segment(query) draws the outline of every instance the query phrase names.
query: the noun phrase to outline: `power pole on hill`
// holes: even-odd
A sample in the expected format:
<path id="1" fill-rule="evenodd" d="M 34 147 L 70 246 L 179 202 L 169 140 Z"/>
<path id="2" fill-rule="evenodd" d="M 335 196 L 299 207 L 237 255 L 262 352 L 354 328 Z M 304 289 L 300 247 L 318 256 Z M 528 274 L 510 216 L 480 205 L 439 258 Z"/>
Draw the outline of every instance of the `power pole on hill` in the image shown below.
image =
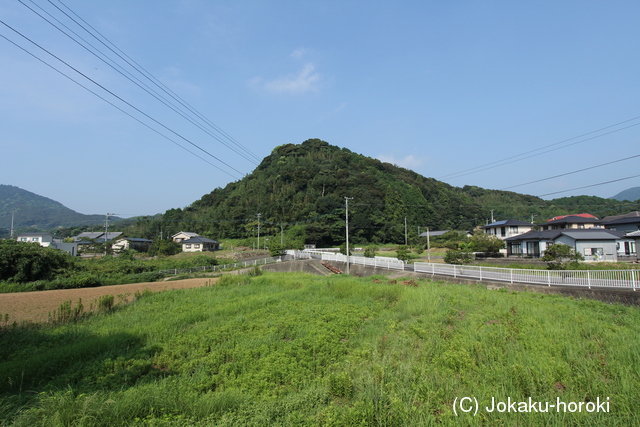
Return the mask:
<path id="1" fill-rule="evenodd" d="M 349 253 L 349 238 L 348 217 L 348 200 L 352 200 L 354 198 L 345 197 L 346 208 L 346 212 L 345 216 L 346 220 L 346 250 L 347 262 L 346 267 L 347 265 L 346 272 L 348 274 L 350 274 Z"/>
<path id="2" fill-rule="evenodd" d="M 258 220 L 257 235 L 257 248 L 259 251 L 260 247 L 260 219 L 261 213 L 258 213 L 257 216 Z"/>

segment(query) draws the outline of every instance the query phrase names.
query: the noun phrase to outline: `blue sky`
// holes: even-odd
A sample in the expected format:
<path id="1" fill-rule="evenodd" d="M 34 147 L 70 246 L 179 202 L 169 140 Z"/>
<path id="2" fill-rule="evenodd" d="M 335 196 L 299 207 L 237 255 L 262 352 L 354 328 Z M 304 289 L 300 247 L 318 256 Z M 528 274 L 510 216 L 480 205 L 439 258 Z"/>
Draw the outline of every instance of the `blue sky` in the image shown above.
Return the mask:
<path id="1" fill-rule="evenodd" d="M 640 3 L 635 1 L 230 1 L 65 0 L 20 0 L 46 17 L 44 10 L 108 55 L 125 64 L 53 6 L 72 11 L 224 133 L 194 126 L 57 30 L 17 0 L 0 3 L 0 73 L 0 146 L 2 153 L 0 184 L 14 185 L 58 201 L 82 214 L 113 212 L 125 216 L 152 214 L 189 204 L 213 190 L 252 172 L 258 162 L 278 145 L 318 138 L 355 152 L 403 166 L 455 186 L 473 185 L 493 189 L 505 189 L 550 198 L 584 194 L 609 197 L 640 182 L 640 165 L 640 111 Z M 130 117 L 10 43 L 9 39 L 140 120 Z M 90 78 L 92 82 L 22 38 L 10 26 Z"/>

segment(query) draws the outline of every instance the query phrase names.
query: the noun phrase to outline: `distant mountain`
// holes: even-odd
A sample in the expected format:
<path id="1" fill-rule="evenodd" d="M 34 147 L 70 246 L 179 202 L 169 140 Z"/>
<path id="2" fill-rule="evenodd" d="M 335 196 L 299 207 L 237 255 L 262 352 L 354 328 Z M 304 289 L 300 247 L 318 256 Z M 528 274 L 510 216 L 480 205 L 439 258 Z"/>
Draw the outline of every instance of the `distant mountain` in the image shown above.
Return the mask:
<path id="1" fill-rule="evenodd" d="M 640 199 L 640 187 L 634 187 L 623 191 L 612 197 L 610 198 L 620 201 L 635 201 Z"/>
<path id="2" fill-rule="evenodd" d="M 14 186 L 0 184 L 0 229 L 10 229 L 12 213 L 14 213 L 14 229 L 21 229 L 31 227 L 43 230 L 52 229 L 58 227 L 75 227 L 100 224 L 104 221 L 104 215 L 86 215 L 76 212 L 53 200 Z"/>

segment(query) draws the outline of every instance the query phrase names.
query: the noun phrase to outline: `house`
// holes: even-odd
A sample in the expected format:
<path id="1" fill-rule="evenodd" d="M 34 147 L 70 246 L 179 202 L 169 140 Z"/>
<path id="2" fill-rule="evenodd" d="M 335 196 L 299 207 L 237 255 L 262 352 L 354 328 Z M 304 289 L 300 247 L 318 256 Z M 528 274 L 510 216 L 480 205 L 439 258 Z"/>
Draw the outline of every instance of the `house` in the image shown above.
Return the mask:
<path id="1" fill-rule="evenodd" d="M 436 230 L 430 231 L 432 230 L 425 232 L 424 232 L 419 235 L 419 237 L 427 237 L 431 238 L 440 237 L 450 231 L 451 230 Z"/>
<path id="2" fill-rule="evenodd" d="M 75 243 L 78 245 L 78 250 L 81 252 L 89 252 L 93 250 L 93 246 L 97 243 L 103 243 L 114 240 L 123 234 L 122 232 L 83 232 L 73 238 Z"/>
<path id="3" fill-rule="evenodd" d="M 220 242 L 204 237 L 200 236 L 196 236 L 181 242 L 183 252 L 196 252 L 211 251 L 220 250 Z"/>
<path id="4" fill-rule="evenodd" d="M 495 222 L 481 227 L 485 233 L 499 238 L 503 240 L 515 236 L 523 234 L 531 230 L 535 226 L 532 224 L 527 222 L 511 219 Z"/>
<path id="5" fill-rule="evenodd" d="M 577 214 L 575 215 L 570 215 L 555 217 L 545 223 L 539 225 L 540 230 L 580 229 L 586 229 L 602 227 L 602 221 L 599 220 L 594 216 L 590 214 Z"/>
<path id="6" fill-rule="evenodd" d="M 625 238 L 630 239 L 634 239 L 634 249 L 636 249 L 640 244 L 640 231 L 635 231 L 637 232 L 628 233 L 625 237 Z M 637 258 L 637 251 L 635 251 L 636 255 Z"/>
<path id="7" fill-rule="evenodd" d="M 636 211 L 624 215 L 610 216 L 603 218 L 602 223 L 605 228 L 618 231 L 633 232 L 640 230 L 640 212 Z"/>
<path id="8" fill-rule="evenodd" d="M 122 252 L 131 249 L 140 252 L 147 252 L 149 248 L 152 243 L 152 241 L 148 239 L 138 238 L 125 237 L 118 240 L 112 245 L 112 249 L 116 252 Z"/>
<path id="9" fill-rule="evenodd" d="M 71 243 L 63 242 L 62 239 L 54 238 L 51 234 L 45 233 L 25 233 L 17 235 L 16 240 L 20 242 L 36 243 L 43 247 L 49 247 L 61 250 L 68 253 L 72 256 L 76 256 L 78 251 L 78 243 Z"/>
<path id="10" fill-rule="evenodd" d="M 197 233 L 180 231 L 172 236 L 171 238 L 174 242 L 179 243 L 192 238 L 200 236 Z"/>
<path id="11" fill-rule="evenodd" d="M 87 242 L 92 240 L 98 242 L 105 242 L 105 237 L 106 235 L 106 241 L 112 240 L 122 235 L 122 232 L 109 232 L 105 234 L 105 232 L 84 232 L 74 237 L 74 242 Z"/>
<path id="12" fill-rule="evenodd" d="M 508 256 L 519 256 L 540 257 L 549 245 L 560 243 L 567 244 L 583 255 L 586 261 L 617 261 L 619 243 L 624 240 L 625 233 L 598 228 L 590 229 L 566 229 L 531 231 L 521 235 L 505 239 Z"/>

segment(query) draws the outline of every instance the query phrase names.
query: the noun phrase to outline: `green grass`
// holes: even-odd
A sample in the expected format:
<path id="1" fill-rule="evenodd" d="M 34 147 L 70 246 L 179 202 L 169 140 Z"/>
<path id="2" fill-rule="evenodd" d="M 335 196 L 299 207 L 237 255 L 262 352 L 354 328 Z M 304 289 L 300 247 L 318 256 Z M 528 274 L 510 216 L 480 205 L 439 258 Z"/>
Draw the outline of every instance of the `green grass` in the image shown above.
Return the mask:
<path id="1" fill-rule="evenodd" d="M 3 328 L 0 333 L 0 417 L 6 425 L 73 425 L 82 426 L 145 425 L 254 426 L 273 425 L 353 426 L 500 425 L 640 425 L 636 399 L 640 392 L 640 312 L 634 308 L 550 295 L 488 291 L 484 288 L 423 281 L 392 282 L 381 276 L 366 278 L 267 273 L 258 276 L 226 275 L 215 286 L 147 295 L 124 307 L 74 323 Z M 454 415 L 452 405 L 455 398 L 476 397 L 483 408 L 495 399 L 578 402 L 610 398 L 610 413 L 487 413 Z"/>

